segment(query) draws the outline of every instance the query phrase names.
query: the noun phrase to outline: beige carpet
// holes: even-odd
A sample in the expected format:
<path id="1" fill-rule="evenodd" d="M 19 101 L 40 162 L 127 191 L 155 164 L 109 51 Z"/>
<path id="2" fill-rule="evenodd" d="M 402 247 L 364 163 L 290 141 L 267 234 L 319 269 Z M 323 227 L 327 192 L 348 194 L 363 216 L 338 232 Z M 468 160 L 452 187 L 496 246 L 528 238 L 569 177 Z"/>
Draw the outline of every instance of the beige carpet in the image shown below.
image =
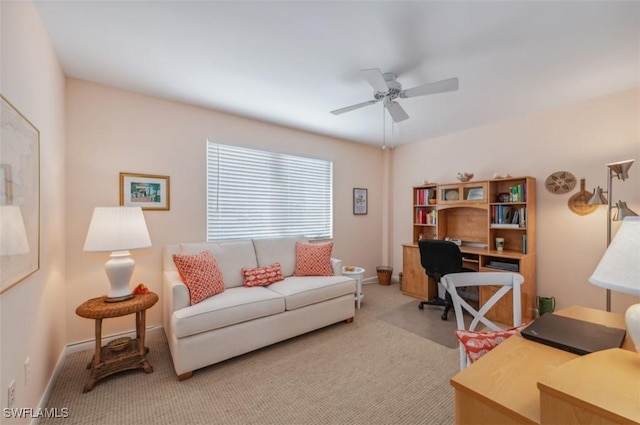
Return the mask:
<path id="1" fill-rule="evenodd" d="M 454 407 L 453 391 L 448 381 L 458 370 L 458 350 L 448 348 L 377 318 L 413 300 L 400 294 L 397 284 L 386 286 L 368 284 L 363 286 L 364 300 L 353 324 L 341 323 L 196 371 L 191 379 L 181 382 L 176 379 L 163 332 L 153 332 L 148 336 L 149 358 L 155 370 L 152 374 L 136 371 L 124 372 L 100 381 L 91 392 L 83 394 L 82 389 L 89 373 L 85 368 L 92 355 L 90 351 L 73 353 L 67 357 L 55 383 L 47 407 L 69 408 L 69 418 L 39 420 L 41 424 L 252 424 L 452 424 Z"/>
<path id="2" fill-rule="evenodd" d="M 393 310 L 382 314 L 378 316 L 379 319 L 391 324 L 397 326 L 449 348 L 457 348 L 459 345 L 454 333 L 457 328 L 453 309 L 450 310 L 447 321 L 443 321 L 441 318 L 444 308 L 440 306 L 435 306 L 425 305 L 423 310 L 418 308 L 419 301 L 414 300 L 399 306 Z"/>

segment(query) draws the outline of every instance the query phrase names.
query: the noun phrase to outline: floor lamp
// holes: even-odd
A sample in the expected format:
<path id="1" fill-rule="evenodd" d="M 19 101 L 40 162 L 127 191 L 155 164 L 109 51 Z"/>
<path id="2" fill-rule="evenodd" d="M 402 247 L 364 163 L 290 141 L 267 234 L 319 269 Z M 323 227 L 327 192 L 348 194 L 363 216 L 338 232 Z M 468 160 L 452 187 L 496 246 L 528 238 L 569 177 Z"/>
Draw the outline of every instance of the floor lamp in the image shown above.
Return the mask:
<path id="1" fill-rule="evenodd" d="M 591 205 L 607 205 L 607 247 L 609 247 L 611 240 L 611 224 L 612 220 L 616 221 L 620 221 L 629 216 L 638 216 L 638 214 L 628 208 L 625 201 L 618 201 L 614 206 L 612 202 L 612 187 L 613 177 L 625 181 L 628 177 L 628 171 L 634 161 L 634 159 L 607 164 L 607 190 L 603 191 L 599 186 L 595 189 L 593 194 L 587 203 Z M 611 290 L 607 288 L 606 293 L 606 310 L 611 312 Z M 616 213 L 612 218 L 612 209 L 616 207 Z M 607 196 L 603 196 L 606 192 Z"/>

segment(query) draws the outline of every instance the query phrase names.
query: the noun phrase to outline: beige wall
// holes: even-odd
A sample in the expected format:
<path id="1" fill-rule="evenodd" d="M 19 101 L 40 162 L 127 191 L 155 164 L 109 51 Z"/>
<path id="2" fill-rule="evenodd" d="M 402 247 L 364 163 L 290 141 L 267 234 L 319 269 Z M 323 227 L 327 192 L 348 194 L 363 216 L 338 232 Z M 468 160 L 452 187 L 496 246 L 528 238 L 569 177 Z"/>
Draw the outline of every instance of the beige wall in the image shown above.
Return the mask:
<path id="1" fill-rule="evenodd" d="M 615 180 L 613 184 L 614 200 L 626 200 L 630 208 L 640 214 L 640 149 L 639 110 L 640 88 L 558 109 L 473 129 L 395 149 L 394 153 L 392 186 L 395 210 L 392 224 L 393 259 L 394 267 L 400 271 L 402 264 L 401 244 L 412 240 L 412 196 L 411 187 L 428 180 L 441 183 L 456 182 L 456 173 L 462 171 L 474 172 L 476 180 L 491 178 L 494 174 L 528 175 L 537 178 L 537 286 L 539 296 L 555 296 L 558 308 L 575 304 L 605 309 L 605 291 L 588 283 L 588 278 L 595 268 L 606 246 L 606 208 L 602 207 L 591 215 L 579 216 L 568 210 L 567 201 L 578 189 L 563 195 L 552 194 L 545 189 L 544 182 L 551 173 L 562 170 L 572 172 L 578 179 L 586 177 L 586 188 L 591 191 L 597 184 L 606 188 L 606 163 L 633 158 L 637 160 L 630 171 L 630 178 L 623 182 Z M 617 293 L 612 293 L 612 311 L 623 312 L 629 304 L 638 302 L 640 298 Z M 613 231 L 618 229 L 618 223 L 613 222 Z"/>
<path id="2" fill-rule="evenodd" d="M 272 125 L 231 115 L 107 87 L 79 80 L 69 79 L 67 95 L 68 136 L 67 153 L 67 306 L 68 341 L 77 341 L 93 337 L 93 324 L 74 315 L 74 307 L 88 298 L 107 293 L 108 283 L 103 267 L 107 254 L 85 253 L 81 250 L 94 206 L 118 205 L 119 200 L 118 176 L 120 172 L 128 172 L 167 175 L 171 178 L 171 211 L 146 211 L 145 215 L 153 244 L 153 248 L 132 252 L 137 264 L 132 281 L 133 285 L 143 281 L 151 290 L 161 294 L 161 252 L 164 244 L 186 241 L 200 241 L 206 239 L 205 154 L 206 139 L 223 142 L 330 159 L 334 164 L 334 256 L 367 269 L 367 276 L 373 276 L 382 256 L 382 149 L 356 144 Z M 352 212 L 352 191 L 354 187 L 369 188 L 369 215 L 355 217 Z M 131 317 L 104 321 L 105 334 L 132 329 Z M 148 324 L 161 325 L 160 305 L 149 311 Z"/>
<path id="3" fill-rule="evenodd" d="M 40 270 L 4 293 L 0 297 L 0 402 L 3 408 L 7 406 L 7 388 L 11 379 L 16 381 L 16 407 L 37 407 L 64 346 L 68 341 L 66 334 L 65 313 L 69 308 L 66 304 L 65 267 L 65 229 L 64 225 L 65 197 L 64 167 L 65 163 L 64 131 L 65 111 L 64 98 L 65 80 L 47 35 L 32 3 L 1 1 L 0 6 L 1 28 L 0 92 L 40 130 L 41 221 Z M 28 356 L 31 360 L 31 374 L 27 383 L 24 378 L 24 361 Z M 15 420 L 7 423 L 28 422 Z"/>

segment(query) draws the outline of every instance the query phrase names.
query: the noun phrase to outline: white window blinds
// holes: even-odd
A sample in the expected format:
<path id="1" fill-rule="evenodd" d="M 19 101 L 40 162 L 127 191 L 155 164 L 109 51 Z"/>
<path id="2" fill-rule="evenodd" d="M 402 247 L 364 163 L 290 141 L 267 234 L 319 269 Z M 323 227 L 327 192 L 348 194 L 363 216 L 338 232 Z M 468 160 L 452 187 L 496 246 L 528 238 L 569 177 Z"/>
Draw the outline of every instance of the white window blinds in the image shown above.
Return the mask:
<path id="1" fill-rule="evenodd" d="M 332 162 L 330 161 L 226 145 L 207 141 L 207 240 L 221 240 L 304 235 L 311 239 L 326 239 L 332 237 Z"/>

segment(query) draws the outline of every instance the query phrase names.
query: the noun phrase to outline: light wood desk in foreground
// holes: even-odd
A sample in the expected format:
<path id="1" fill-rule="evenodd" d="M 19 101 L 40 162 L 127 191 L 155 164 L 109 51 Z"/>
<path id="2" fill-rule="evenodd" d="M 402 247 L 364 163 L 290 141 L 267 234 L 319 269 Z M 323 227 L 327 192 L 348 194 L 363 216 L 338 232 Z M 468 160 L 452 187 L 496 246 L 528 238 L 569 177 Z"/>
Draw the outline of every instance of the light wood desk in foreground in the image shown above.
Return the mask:
<path id="1" fill-rule="evenodd" d="M 515 335 L 495 348 L 476 363 L 454 376 L 450 381 L 455 390 L 455 408 L 456 424 L 553 424 L 586 423 L 595 424 L 616 423 L 640 424 L 640 354 L 636 353 L 630 338 L 626 335 L 622 348 L 633 352 L 630 356 L 619 349 L 610 350 L 581 357 L 577 355 L 524 339 L 519 335 Z M 583 307 L 575 306 L 556 312 L 561 315 L 614 327 L 625 328 L 623 315 Z M 607 363 L 607 369 L 618 369 L 616 374 L 604 370 L 603 362 Z M 565 406 L 567 402 L 577 404 L 578 408 Z M 616 403 L 611 401 L 616 398 L 624 401 Z M 591 404 L 597 399 L 600 406 Z M 613 365 L 607 362 L 615 357 Z M 595 372 L 593 367 L 601 367 Z"/>

